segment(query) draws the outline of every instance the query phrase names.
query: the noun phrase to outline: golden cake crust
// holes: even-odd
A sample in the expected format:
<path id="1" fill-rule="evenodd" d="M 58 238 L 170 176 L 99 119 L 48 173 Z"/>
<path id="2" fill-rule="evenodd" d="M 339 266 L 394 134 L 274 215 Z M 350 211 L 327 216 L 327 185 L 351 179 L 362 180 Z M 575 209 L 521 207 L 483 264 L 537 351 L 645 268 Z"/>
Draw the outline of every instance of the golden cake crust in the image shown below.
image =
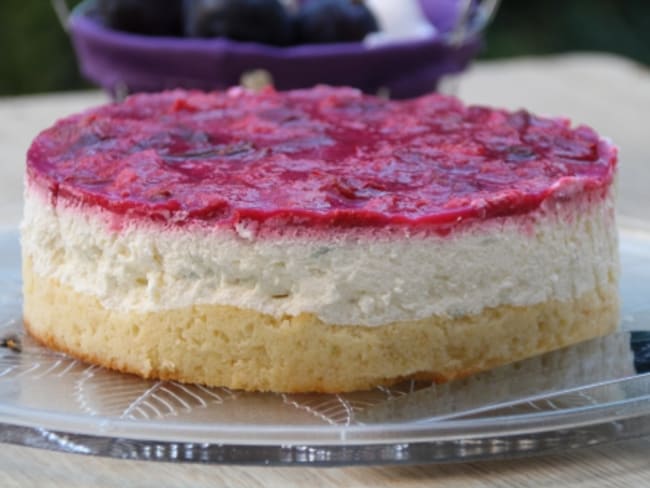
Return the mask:
<path id="1" fill-rule="evenodd" d="M 23 259 L 24 299 L 24 320 L 27 331 L 41 343 L 90 363 L 141 376 L 254 391 L 300 392 L 344 392 L 392 384 L 406 378 L 446 381 L 606 334 L 616 329 L 618 322 L 618 299 L 615 280 L 571 301 L 550 301 L 530 306 L 502 306 L 486 309 L 480 314 L 453 318 L 438 316 L 416 321 L 398 322 L 379 327 L 327 325 L 312 314 L 278 318 L 250 310 L 218 305 L 200 305 L 172 310 L 142 313 L 106 309 L 96 298 L 81 294 L 53 279 L 39 276 L 33 271 L 30 257 Z"/>

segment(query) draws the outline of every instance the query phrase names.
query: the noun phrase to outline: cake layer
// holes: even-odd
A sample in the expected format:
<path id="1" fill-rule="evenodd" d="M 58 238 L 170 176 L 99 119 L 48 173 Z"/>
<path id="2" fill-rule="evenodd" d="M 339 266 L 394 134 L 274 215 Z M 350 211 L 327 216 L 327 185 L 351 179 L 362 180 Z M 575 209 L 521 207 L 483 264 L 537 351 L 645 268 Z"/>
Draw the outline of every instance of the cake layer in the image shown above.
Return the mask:
<path id="1" fill-rule="evenodd" d="M 135 95 L 122 103 L 103 106 L 62 120 L 36 137 L 28 153 L 28 179 L 47 189 L 53 203 L 60 198 L 107 210 L 116 215 L 182 226 L 196 223 L 231 228 L 254 221 L 263 231 L 282 232 L 291 226 L 321 228 L 325 233 L 334 228 L 404 226 L 412 231 L 424 227 L 446 234 L 465 221 L 524 214 L 537 209 L 545 200 L 561 195 L 568 198 L 587 190 L 605 189 L 611 184 L 616 166 L 616 149 L 586 126 L 571 127 L 568 120 L 538 117 L 522 110 L 516 112 L 464 105 L 456 99 L 435 94 L 408 101 L 387 101 L 347 88 L 320 87 L 280 93 L 271 90 L 255 93 L 239 89 L 208 94 L 182 91 Z"/>
<path id="2" fill-rule="evenodd" d="M 531 306 L 503 306 L 485 309 L 479 314 L 451 318 L 434 316 L 415 321 L 400 322 L 381 327 L 348 327 L 325 324 L 311 314 L 279 318 L 231 306 L 201 305 L 154 312 L 138 312 L 105 308 L 95 297 L 80 293 L 54 279 L 36 274 L 30 259 L 23 262 L 25 324 L 30 333 L 42 343 L 92 363 L 150 378 L 168 379 L 250 390 L 297 392 L 339 392 L 370 388 L 382 384 L 390 384 L 407 377 L 439 381 L 455 378 L 575 343 L 613 331 L 618 323 L 616 282 L 609 281 L 568 301 L 551 300 Z"/>
<path id="3" fill-rule="evenodd" d="M 616 327 L 618 266 L 613 184 L 617 150 L 588 127 L 571 128 L 569 121 L 481 107 L 464 106 L 455 98 L 433 95 L 405 102 L 386 101 L 344 88 L 318 87 L 290 92 L 232 90 L 212 93 L 177 91 L 137 96 L 64 119 L 37 136 L 28 153 L 22 239 L 26 327 L 41 342 L 97 364 L 150 377 L 254 390 L 337 392 L 388 384 L 406 376 L 445 381 L 607 333 Z"/>
<path id="4" fill-rule="evenodd" d="M 569 200 L 551 199 L 531 214 L 503 217 L 459 226 L 452 235 L 367 232 L 333 233 L 329 235 L 308 233 L 261 238 L 252 229 L 241 227 L 236 230 L 177 227 L 137 221 L 114 231 L 111 214 L 59 199 L 54 208 L 43 190 L 31 185 L 26 193 L 22 240 L 24 256 L 32 260 L 35 272 L 87 296 L 96 297 L 105 309 L 140 313 L 179 309 L 196 305 L 225 305 L 256 311 L 278 319 L 308 313 L 329 324 L 377 326 L 399 321 L 414 321 L 436 315 L 453 317 L 480 313 L 485 308 L 534 305 L 552 300 L 568 302 L 615 279 L 619 275 L 612 192 L 589 192 Z"/>

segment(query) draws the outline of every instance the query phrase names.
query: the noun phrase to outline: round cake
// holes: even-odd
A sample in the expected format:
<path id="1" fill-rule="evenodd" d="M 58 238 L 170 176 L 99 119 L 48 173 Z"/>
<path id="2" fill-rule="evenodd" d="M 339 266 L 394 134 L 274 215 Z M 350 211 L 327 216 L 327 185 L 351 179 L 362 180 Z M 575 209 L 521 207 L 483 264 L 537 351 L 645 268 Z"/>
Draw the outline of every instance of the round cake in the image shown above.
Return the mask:
<path id="1" fill-rule="evenodd" d="M 618 327 L 618 263 L 613 184 L 617 161 L 617 149 L 586 126 L 572 127 L 569 121 L 463 104 L 454 98 L 434 94 L 400 103 L 367 96 L 354 89 L 323 87 L 280 93 L 270 89 L 255 93 L 238 88 L 212 93 L 177 91 L 138 95 L 61 120 L 35 138 L 28 154 L 22 235 L 25 327 L 39 342 L 89 362 L 142 376 L 257 391 L 340 392 L 390 384 L 406 378 L 446 381 L 608 333 Z"/>

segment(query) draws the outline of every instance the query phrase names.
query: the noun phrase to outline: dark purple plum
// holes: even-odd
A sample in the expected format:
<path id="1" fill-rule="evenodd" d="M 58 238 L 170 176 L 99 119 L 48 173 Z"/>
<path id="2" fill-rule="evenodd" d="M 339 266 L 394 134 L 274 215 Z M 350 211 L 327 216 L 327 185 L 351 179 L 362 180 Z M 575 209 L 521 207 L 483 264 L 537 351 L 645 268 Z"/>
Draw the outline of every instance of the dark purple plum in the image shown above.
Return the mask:
<path id="1" fill-rule="evenodd" d="M 216 37 L 225 37 L 233 40 L 255 42 L 282 46 L 290 43 L 293 36 L 292 23 L 289 15 L 282 4 L 277 0 L 184 0 L 184 31 L 186 36 L 207 38 Z"/>
<path id="2" fill-rule="evenodd" d="M 133 33 L 158 36 L 182 36 L 182 0 L 98 0 L 99 12 L 108 26 L 113 29 Z"/>
<path id="3" fill-rule="evenodd" d="M 378 30 L 377 20 L 362 0 L 306 0 L 301 4 L 296 20 L 297 42 L 302 44 L 317 43 L 352 42 L 361 41 L 367 34 Z"/>

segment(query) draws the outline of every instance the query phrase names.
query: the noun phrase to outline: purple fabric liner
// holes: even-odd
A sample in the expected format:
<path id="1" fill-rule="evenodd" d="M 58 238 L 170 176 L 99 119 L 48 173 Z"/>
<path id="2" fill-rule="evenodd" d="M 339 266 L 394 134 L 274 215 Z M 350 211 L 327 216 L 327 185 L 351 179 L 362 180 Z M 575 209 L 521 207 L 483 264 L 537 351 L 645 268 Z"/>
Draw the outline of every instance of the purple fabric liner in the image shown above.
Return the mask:
<path id="1" fill-rule="evenodd" d="M 461 6 L 466 3 L 462 0 L 419 0 L 420 7 L 423 13 L 439 32 L 446 33 L 452 32 L 459 20 Z"/>
<path id="2" fill-rule="evenodd" d="M 255 69 L 265 69 L 271 73 L 276 88 L 280 90 L 308 87 L 319 83 L 352 86 L 374 95 L 381 88 L 388 88 L 391 98 L 408 98 L 434 91 L 441 76 L 462 71 L 482 46 L 478 35 L 457 46 L 452 46 L 441 35 L 430 39 L 388 44 L 376 47 L 367 47 L 360 43 L 343 43 L 320 45 L 304 45 L 285 48 L 219 39 L 197 39 L 141 36 L 112 30 L 105 27 L 82 10 L 73 12 L 70 21 L 70 31 L 82 73 L 88 78 L 113 94 L 121 87 L 127 88 L 129 92 L 154 91 L 179 87 L 206 90 L 222 89 L 239 84 L 242 73 Z M 443 32 L 456 24 L 458 0 L 436 0 L 437 9 L 423 8 L 428 17 Z"/>

